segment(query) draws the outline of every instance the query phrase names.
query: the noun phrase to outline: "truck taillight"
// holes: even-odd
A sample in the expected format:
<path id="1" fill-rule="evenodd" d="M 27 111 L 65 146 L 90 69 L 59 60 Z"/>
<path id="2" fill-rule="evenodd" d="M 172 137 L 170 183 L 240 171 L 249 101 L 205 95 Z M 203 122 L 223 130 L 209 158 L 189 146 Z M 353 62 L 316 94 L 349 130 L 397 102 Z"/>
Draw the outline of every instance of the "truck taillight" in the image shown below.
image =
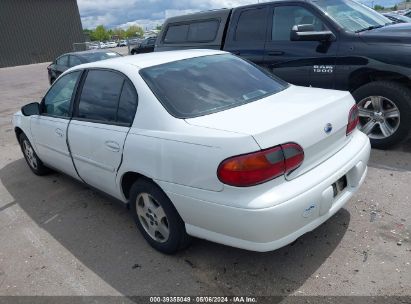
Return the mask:
<path id="1" fill-rule="evenodd" d="M 242 155 L 231 157 L 223 161 L 219 166 L 217 171 L 217 175 L 220 181 L 231 186 L 244 187 L 257 185 L 273 179 L 280 176 L 291 172 L 300 166 L 304 158 L 304 151 L 300 145 L 293 143 L 288 143 L 260 151 Z"/>
<path id="2" fill-rule="evenodd" d="M 356 104 L 350 110 L 348 118 L 348 122 L 347 126 L 346 133 L 347 136 L 353 132 L 353 131 L 357 126 L 359 122 L 359 110 Z"/>

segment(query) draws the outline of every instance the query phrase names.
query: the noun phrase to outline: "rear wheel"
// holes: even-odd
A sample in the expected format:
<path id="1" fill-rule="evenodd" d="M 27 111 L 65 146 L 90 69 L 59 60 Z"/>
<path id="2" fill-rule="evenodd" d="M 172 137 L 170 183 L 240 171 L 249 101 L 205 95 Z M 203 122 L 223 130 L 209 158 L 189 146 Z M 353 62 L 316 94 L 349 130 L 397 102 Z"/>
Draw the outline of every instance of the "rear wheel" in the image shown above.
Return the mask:
<path id="1" fill-rule="evenodd" d="M 34 173 L 37 175 L 44 175 L 50 172 L 50 169 L 45 166 L 44 166 L 43 162 L 39 159 L 32 146 L 26 135 L 22 133 L 19 138 L 20 145 L 25 159 L 29 167 L 32 171 Z"/>
<path id="2" fill-rule="evenodd" d="M 132 187 L 130 191 L 130 209 L 136 224 L 138 228 L 148 243 L 156 249 L 164 253 L 170 254 L 175 252 L 188 246 L 191 238 L 186 234 L 185 225 L 172 203 L 165 193 L 155 184 L 147 180 L 138 180 Z"/>
<path id="3" fill-rule="evenodd" d="M 369 136 L 371 143 L 374 148 L 386 149 L 400 142 L 406 138 L 411 127 L 411 91 L 406 87 L 398 83 L 387 81 L 377 81 L 366 84 L 352 93 L 358 105 L 360 121 L 359 125 L 360 130 Z"/>

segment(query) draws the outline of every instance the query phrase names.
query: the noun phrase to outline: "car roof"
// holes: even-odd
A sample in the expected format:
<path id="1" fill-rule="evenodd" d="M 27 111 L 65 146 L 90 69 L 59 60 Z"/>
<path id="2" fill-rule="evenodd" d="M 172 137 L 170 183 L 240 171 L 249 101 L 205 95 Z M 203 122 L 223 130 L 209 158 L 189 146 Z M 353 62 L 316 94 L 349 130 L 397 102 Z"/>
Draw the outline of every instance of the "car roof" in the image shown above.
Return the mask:
<path id="1" fill-rule="evenodd" d="M 187 50 L 181 50 L 162 52 L 156 52 L 120 57 L 79 65 L 71 69 L 72 70 L 86 68 L 105 68 L 117 70 L 121 64 L 122 65 L 133 66 L 139 69 L 171 62 L 192 58 L 205 56 L 212 55 L 223 54 L 227 54 L 227 52 L 218 50 L 196 49 L 191 49 Z"/>
<path id="2" fill-rule="evenodd" d="M 97 53 L 101 53 L 114 52 L 109 50 L 94 49 L 93 50 L 79 51 L 75 52 L 71 52 L 65 53 L 57 57 L 60 57 L 66 55 L 75 55 L 80 56 L 84 54 Z"/>

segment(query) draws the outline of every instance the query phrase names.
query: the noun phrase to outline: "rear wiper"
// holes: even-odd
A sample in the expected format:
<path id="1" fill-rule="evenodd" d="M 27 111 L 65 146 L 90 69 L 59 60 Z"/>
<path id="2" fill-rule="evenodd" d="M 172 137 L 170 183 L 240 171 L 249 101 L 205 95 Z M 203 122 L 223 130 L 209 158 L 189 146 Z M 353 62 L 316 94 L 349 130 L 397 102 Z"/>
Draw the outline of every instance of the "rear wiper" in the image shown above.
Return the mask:
<path id="1" fill-rule="evenodd" d="M 357 33 L 365 31 L 367 31 L 379 28 L 384 27 L 384 25 L 372 25 L 374 26 L 370 26 L 366 28 L 365 28 L 355 31 Z"/>

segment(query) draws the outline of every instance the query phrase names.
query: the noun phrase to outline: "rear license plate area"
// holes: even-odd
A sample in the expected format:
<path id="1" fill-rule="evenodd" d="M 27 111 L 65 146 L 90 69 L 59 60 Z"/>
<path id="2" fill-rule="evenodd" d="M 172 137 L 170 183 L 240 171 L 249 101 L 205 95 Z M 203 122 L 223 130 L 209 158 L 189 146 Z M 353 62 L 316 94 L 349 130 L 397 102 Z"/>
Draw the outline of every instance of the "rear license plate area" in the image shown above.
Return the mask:
<path id="1" fill-rule="evenodd" d="M 344 191 L 344 190 L 347 186 L 347 179 L 345 175 L 339 179 L 334 183 L 332 184 L 333 190 L 333 196 L 334 198 L 340 194 L 340 193 Z"/>

